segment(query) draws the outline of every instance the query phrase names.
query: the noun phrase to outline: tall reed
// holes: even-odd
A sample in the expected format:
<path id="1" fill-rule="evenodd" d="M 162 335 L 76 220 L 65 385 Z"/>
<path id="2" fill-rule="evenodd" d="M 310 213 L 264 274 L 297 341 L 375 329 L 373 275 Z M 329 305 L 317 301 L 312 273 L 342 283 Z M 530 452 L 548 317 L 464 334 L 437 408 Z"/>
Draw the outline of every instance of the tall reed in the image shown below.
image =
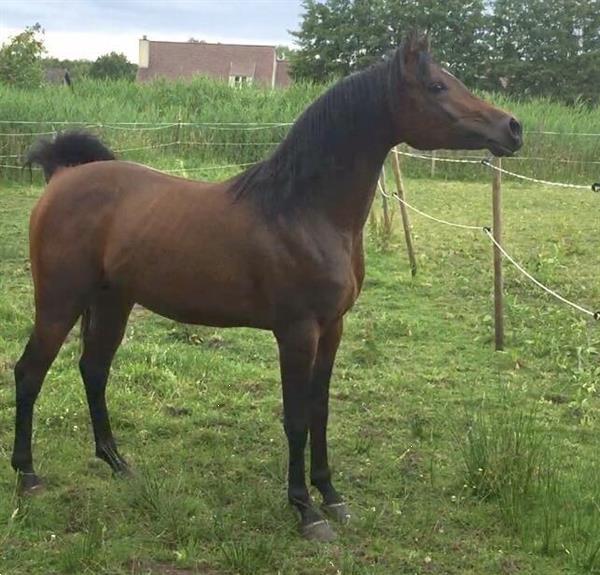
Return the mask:
<path id="1" fill-rule="evenodd" d="M 156 81 L 147 85 L 120 81 L 103 81 L 83 80 L 76 85 L 74 93 L 60 86 L 50 86 L 35 90 L 22 90 L 0 85 L 0 122 L 0 145 L 0 165 L 18 165 L 22 155 L 40 133 L 87 125 L 120 152 L 120 157 L 150 164 L 159 168 L 175 168 L 182 164 L 187 168 L 249 163 L 264 158 L 285 135 L 288 125 L 276 125 L 249 130 L 241 126 L 188 126 L 184 123 L 208 124 L 233 123 L 288 124 L 327 87 L 313 84 L 297 84 L 286 90 L 269 90 L 257 86 L 233 89 L 218 81 L 199 77 L 187 82 Z M 600 109 L 579 105 L 569 107 L 547 100 L 512 101 L 494 94 L 483 96 L 515 114 L 524 124 L 526 132 L 525 145 L 517 158 L 505 160 L 504 167 L 528 175 L 552 180 L 587 184 L 600 179 L 600 136 L 570 135 L 574 133 L 600 133 Z M 484 179 L 490 177 L 485 168 L 476 164 L 459 164 L 436 162 L 435 177 L 450 179 Z M 404 157 L 403 162 L 406 172 L 414 177 L 430 177 L 431 161 Z M 111 126 L 123 122 L 140 123 L 173 123 L 158 129 L 138 129 L 142 126 Z M 0 166 L 0 177 L 20 177 L 18 170 Z M 438 156 L 461 157 L 465 152 L 439 152 Z M 37 123 L 33 124 L 11 123 L 24 120 Z M 541 134 L 544 130 L 558 134 Z M 144 148 L 161 145 L 155 149 Z"/>

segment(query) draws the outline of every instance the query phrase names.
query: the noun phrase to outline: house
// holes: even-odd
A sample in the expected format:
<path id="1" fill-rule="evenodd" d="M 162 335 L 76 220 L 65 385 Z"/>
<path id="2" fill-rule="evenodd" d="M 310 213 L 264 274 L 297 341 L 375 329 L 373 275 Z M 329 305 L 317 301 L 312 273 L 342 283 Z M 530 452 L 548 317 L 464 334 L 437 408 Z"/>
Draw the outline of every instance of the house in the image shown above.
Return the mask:
<path id="1" fill-rule="evenodd" d="M 201 75 L 222 79 L 232 86 L 239 86 L 247 84 L 255 84 L 271 87 L 285 87 L 291 83 L 287 61 L 277 58 L 276 46 L 264 45 L 241 45 L 199 42 L 195 41 L 185 42 L 174 42 L 149 40 L 144 36 L 139 42 L 139 63 L 137 80 L 143 82 L 159 78 L 178 79 Z"/>

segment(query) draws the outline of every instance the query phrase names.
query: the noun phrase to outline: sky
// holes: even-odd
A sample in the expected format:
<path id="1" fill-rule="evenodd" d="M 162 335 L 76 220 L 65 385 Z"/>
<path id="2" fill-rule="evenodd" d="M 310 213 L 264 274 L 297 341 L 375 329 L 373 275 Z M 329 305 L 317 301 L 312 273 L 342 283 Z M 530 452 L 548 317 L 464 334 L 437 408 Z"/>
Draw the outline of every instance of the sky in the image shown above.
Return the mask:
<path id="1" fill-rule="evenodd" d="M 294 42 L 287 30 L 298 30 L 302 11 L 301 0 L 0 0 L 0 44 L 30 25 L 39 22 L 45 30 L 44 41 L 48 55 L 62 59 L 95 59 L 100 55 L 113 51 L 122 52 L 134 63 L 138 63 L 138 41 L 144 34 L 151 40 L 187 41 L 191 37 L 209 42 L 290 45 Z"/>

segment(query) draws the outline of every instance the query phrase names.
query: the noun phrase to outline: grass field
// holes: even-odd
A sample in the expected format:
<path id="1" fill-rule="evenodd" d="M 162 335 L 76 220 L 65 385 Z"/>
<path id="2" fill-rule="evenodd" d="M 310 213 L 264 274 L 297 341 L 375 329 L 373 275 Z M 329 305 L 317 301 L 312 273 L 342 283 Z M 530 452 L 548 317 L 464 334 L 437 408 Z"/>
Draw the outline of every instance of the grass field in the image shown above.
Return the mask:
<path id="1" fill-rule="evenodd" d="M 285 496 L 286 446 L 282 429 L 276 348 L 269 333 L 183 326 L 139 310 L 133 314 L 109 383 L 109 404 L 117 440 L 137 471 L 133 480 L 113 480 L 106 465 L 94 459 L 91 430 L 77 364 L 79 346 L 76 329 L 51 370 L 36 407 L 34 456 L 48 489 L 34 497 L 19 498 L 9 464 L 13 421 L 13 365 L 21 352 L 32 323 L 32 291 L 27 259 L 27 217 L 42 189 L 22 183 L 2 183 L 0 195 L 0 459 L 0 575 L 97 574 L 177 574 L 394 575 L 398 574 L 485 575 L 600 573 L 600 325 L 549 299 L 507 265 L 506 272 L 507 351 L 492 352 L 491 248 L 482 233 L 448 228 L 411 215 L 420 272 L 411 280 L 396 215 L 393 237 L 385 239 L 376 225 L 367 228 L 367 280 L 358 303 L 349 315 L 332 385 L 330 440 L 336 485 L 350 500 L 354 516 L 335 544 L 319 546 L 301 540 Z M 600 198 L 592 193 L 511 184 L 505 184 L 505 246 L 537 277 L 587 308 L 600 309 Z M 449 220 L 484 225 L 490 222 L 488 184 L 408 179 L 409 199 L 421 209 Z"/>

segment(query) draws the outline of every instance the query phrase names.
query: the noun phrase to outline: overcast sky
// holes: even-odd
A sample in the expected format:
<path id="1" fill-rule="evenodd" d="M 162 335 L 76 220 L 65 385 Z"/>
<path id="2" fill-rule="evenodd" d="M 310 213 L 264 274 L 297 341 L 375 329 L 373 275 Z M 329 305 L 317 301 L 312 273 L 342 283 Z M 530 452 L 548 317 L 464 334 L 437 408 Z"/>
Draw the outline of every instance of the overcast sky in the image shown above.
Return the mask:
<path id="1" fill-rule="evenodd" d="M 72 59 L 79 58 L 94 59 L 100 55 L 111 51 L 124 52 L 132 62 L 138 62 L 138 39 L 145 34 L 149 39 L 185 41 L 192 37 L 210 42 L 274 44 L 292 44 L 293 39 L 287 30 L 298 30 L 302 9 L 300 0 L 0 0 L 0 43 L 38 21 L 45 30 L 44 40 L 49 56 Z"/>

